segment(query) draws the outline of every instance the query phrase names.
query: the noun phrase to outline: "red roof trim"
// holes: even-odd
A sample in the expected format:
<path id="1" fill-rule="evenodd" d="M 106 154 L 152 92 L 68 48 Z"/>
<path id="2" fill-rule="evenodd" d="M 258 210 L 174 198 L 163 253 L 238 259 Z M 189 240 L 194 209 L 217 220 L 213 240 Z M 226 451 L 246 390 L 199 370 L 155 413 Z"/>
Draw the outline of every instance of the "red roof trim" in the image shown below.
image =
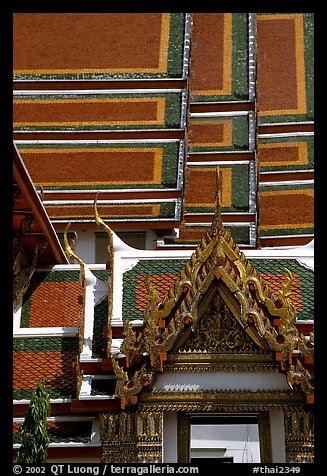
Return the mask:
<path id="1" fill-rule="evenodd" d="M 13 144 L 13 171 L 14 177 L 21 191 L 26 198 L 32 211 L 39 221 L 49 246 L 56 261 L 54 264 L 68 264 L 68 260 L 63 250 L 53 226 L 50 221 L 46 211 L 36 191 L 33 183 L 20 155 L 15 144 Z"/>

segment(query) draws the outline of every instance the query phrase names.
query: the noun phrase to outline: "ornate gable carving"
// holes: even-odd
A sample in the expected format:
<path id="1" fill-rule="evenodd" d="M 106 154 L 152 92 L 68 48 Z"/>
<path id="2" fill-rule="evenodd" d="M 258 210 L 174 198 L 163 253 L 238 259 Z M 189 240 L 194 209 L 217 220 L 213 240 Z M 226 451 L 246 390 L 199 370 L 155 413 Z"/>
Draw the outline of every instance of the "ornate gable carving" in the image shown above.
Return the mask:
<path id="1" fill-rule="evenodd" d="M 184 345 L 180 348 L 179 353 L 190 352 L 194 353 L 235 354 L 255 354 L 264 352 L 260 347 L 255 344 L 237 321 L 225 302 L 217 291 L 215 296 L 203 314 L 196 331 L 191 335 Z"/>

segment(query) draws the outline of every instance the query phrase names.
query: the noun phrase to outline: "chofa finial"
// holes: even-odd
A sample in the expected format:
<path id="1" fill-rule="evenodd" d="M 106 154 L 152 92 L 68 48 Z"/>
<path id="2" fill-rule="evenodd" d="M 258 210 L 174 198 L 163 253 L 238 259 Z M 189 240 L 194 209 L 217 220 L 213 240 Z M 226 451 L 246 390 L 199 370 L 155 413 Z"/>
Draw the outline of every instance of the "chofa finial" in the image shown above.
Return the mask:
<path id="1" fill-rule="evenodd" d="M 219 166 L 217 166 L 216 171 L 216 181 L 215 202 L 215 212 L 214 217 L 211 228 L 213 236 L 215 236 L 218 232 L 220 235 L 223 227 L 221 215 L 221 200 L 220 179 L 220 173 Z"/>

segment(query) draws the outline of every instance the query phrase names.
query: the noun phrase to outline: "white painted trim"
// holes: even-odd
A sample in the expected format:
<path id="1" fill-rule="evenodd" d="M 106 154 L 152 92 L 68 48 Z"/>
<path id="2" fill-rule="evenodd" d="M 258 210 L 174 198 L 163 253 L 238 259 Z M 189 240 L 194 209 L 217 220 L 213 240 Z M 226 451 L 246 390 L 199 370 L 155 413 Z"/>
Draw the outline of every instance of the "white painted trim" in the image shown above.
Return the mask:
<path id="1" fill-rule="evenodd" d="M 99 205 L 104 205 L 113 204 L 117 205 L 121 204 L 125 204 L 154 203 L 176 203 L 178 198 L 168 198 L 166 199 L 134 199 L 120 200 L 122 199 L 117 200 L 113 199 L 114 200 L 98 200 L 97 203 Z M 76 205 L 93 205 L 95 200 L 50 200 L 46 201 L 42 202 L 46 205 L 67 205 L 71 206 Z"/>
<path id="2" fill-rule="evenodd" d="M 222 112 L 204 112 L 194 113 L 196 112 L 190 113 L 191 120 L 192 118 L 211 117 L 221 117 L 228 116 L 226 117 L 235 116 L 244 116 L 248 115 L 250 111 L 233 111 L 229 112 L 226 111 Z"/>
<path id="3" fill-rule="evenodd" d="M 131 94 L 142 94 L 171 93 L 178 93 L 183 91 L 183 88 L 177 88 L 173 89 L 112 89 L 108 89 L 90 90 L 86 89 L 76 90 L 15 90 L 13 94 L 13 98 L 21 96 L 39 96 L 43 95 L 47 96 L 58 95 L 62 96 L 83 95 L 90 95 L 94 96 L 99 95 L 105 95 L 110 94 L 114 95 Z"/>
<path id="4" fill-rule="evenodd" d="M 13 330 L 14 334 L 17 332 L 19 332 L 21 321 L 22 302 L 22 299 L 15 311 L 15 309 L 14 308 L 13 317 Z"/>
<path id="5" fill-rule="evenodd" d="M 135 189 L 130 188 L 128 189 L 118 189 L 113 189 L 99 190 L 105 193 L 123 193 L 128 194 L 132 192 L 138 192 L 142 191 L 143 193 L 148 194 L 154 192 L 162 192 L 163 190 L 166 192 L 176 192 L 177 188 L 169 188 L 161 189 L 155 188 L 139 189 L 141 188 Z M 64 190 L 45 190 L 45 194 L 65 194 L 69 193 L 69 195 L 77 194 L 84 193 L 82 194 L 88 193 L 92 193 L 96 194 L 98 190 L 92 189 L 85 189 L 81 190 L 71 189 L 66 189 Z"/>
<path id="6" fill-rule="evenodd" d="M 259 183 L 259 189 L 264 187 L 267 186 L 279 186 L 283 185 L 285 186 L 289 184 L 290 185 L 309 185 L 314 184 L 314 179 L 305 179 L 303 180 L 285 181 L 281 181 L 263 182 Z"/>
<path id="7" fill-rule="evenodd" d="M 266 171 L 261 171 L 260 173 L 260 177 L 265 176 L 267 176 L 278 173 L 279 174 L 284 174 L 289 175 L 301 173 L 306 173 L 310 172 L 314 173 L 314 169 L 298 169 L 296 170 L 284 170 Z"/>
<path id="8" fill-rule="evenodd" d="M 67 399 L 63 398 L 50 398 L 50 404 L 65 403 L 71 403 L 72 401 L 72 399 L 68 398 Z M 14 405 L 25 405 L 30 403 L 30 400 L 28 399 L 22 399 L 20 400 L 14 399 L 13 402 Z"/>
<path id="9" fill-rule="evenodd" d="M 252 161 L 252 159 L 243 160 L 236 160 L 230 161 L 226 160 L 218 161 L 210 161 L 192 162 L 188 162 L 187 166 L 190 167 L 199 167 L 201 166 L 206 167 L 210 167 L 224 165 L 245 165 Z"/>
<path id="10" fill-rule="evenodd" d="M 176 463 L 178 458 L 177 451 L 177 412 L 169 412 L 163 412 L 162 419 L 162 428 L 162 443 L 163 455 L 162 455 L 164 463 Z"/>
<path id="11" fill-rule="evenodd" d="M 211 227 L 211 223 L 205 222 L 194 222 L 190 223 L 185 223 L 185 227 L 208 227 L 208 228 Z M 223 221 L 223 225 L 226 226 L 240 226 L 249 227 L 252 222 L 233 222 Z"/>
<path id="12" fill-rule="evenodd" d="M 153 387 L 155 390 L 176 391 L 217 390 L 247 390 L 251 391 L 264 390 L 289 390 L 285 375 L 280 373 L 277 368 L 272 372 L 259 371 L 255 372 L 227 372 L 223 371 L 199 373 L 182 372 L 178 373 L 166 371 L 165 373 L 159 375 Z"/>
<path id="13" fill-rule="evenodd" d="M 253 249 L 244 250 L 244 253 L 247 258 L 251 260 L 251 258 L 258 259 L 295 259 L 301 264 L 311 270 L 314 270 L 314 239 L 311 242 L 305 245 L 294 247 L 264 248 L 260 250 L 251 250 Z"/>
<path id="14" fill-rule="evenodd" d="M 92 388 L 92 375 L 83 375 L 83 377 L 80 389 L 79 395 L 79 399 L 84 399 L 82 398 L 86 397 L 90 396 Z"/>
<path id="15" fill-rule="evenodd" d="M 106 394 L 108 395 L 95 395 L 81 396 L 80 395 L 79 400 L 89 400 L 87 401 L 96 400 L 114 400 L 116 397 L 116 395 Z"/>
<path id="16" fill-rule="evenodd" d="M 100 443 L 96 443 L 90 442 L 86 443 L 76 442 L 69 442 L 63 443 L 65 442 L 60 443 L 52 442 L 51 444 L 50 442 L 48 447 L 58 447 L 62 448 L 69 447 L 75 448 L 82 447 L 99 447 L 100 445 Z M 14 449 L 19 448 L 20 448 L 21 445 L 16 443 L 12 445 Z"/>
<path id="17" fill-rule="evenodd" d="M 85 266 L 85 280 L 86 284 L 85 291 L 84 323 L 84 334 L 83 347 L 82 351 L 80 355 L 80 363 L 86 358 L 92 358 L 93 327 L 94 321 L 95 291 L 95 287 L 97 282 L 97 278 L 91 271 L 88 266 Z"/>
<path id="18" fill-rule="evenodd" d="M 297 137 L 310 136 L 314 136 L 314 132 L 292 132 L 286 133 L 280 133 L 262 134 L 258 134 L 258 138 L 261 139 L 266 138 L 271 139 L 269 138 L 274 138 L 293 137 L 291 136 Z M 262 124 L 262 126 L 268 126 L 268 124 Z"/>
<path id="19" fill-rule="evenodd" d="M 102 444 L 101 443 L 100 434 L 100 421 L 98 417 L 94 417 L 96 418 L 93 418 L 91 434 L 91 444 L 98 445 Z"/>
<path id="20" fill-rule="evenodd" d="M 95 144 L 132 143 L 138 144 L 156 143 L 178 143 L 182 141 L 181 139 L 120 139 L 122 140 L 115 139 L 111 140 L 99 139 L 88 140 L 84 139 L 76 140 L 68 140 L 70 139 L 62 140 L 41 140 L 43 139 L 33 140 L 24 139 L 20 140 L 15 140 L 16 145 L 41 145 L 74 144 L 76 145 L 81 144 Z"/>
<path id="21" fill-rule="evenodd" d="M 93 416 L 89 416 L 71 415 L 55 415 L 57 416 L 53 416 L 47 417 L 47 421 L 50 422 L 63 422 L 88 421 L 92 421 L 97 417 Z M 16 423 L 22 423 L 25 419 L 25 417 L 13 417 L 13 422 Z"/>
<path id="22" fill-rule="evenodd" d="M 46 337 L 52 337 L 56 336 L 67 337 L 73 337 L 77 335 L 78 331 L 78 327 L 41 327 L 37 328 L 24 328 L 16 329 L 13 334 L 13 338 L 25 338 Z"/>

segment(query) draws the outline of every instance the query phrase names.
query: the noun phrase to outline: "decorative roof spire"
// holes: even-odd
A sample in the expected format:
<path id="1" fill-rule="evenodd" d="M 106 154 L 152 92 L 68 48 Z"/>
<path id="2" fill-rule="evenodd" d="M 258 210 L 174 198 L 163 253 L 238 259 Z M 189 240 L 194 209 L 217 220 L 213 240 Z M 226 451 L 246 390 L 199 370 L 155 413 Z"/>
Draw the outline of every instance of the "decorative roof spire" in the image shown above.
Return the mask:
<path id="1" fill-rule="evenodd" d="M 215 212 L 213 221 L 211 227 L 211 232 L 212 236 L 216 236 L 218 233 L 220 236 L 223 230 L 223 227 L 221 215 L 221 199 L 220 178 L 220 173 L 219 166 L 217 166 L 216 171 L 216 182 L 215 203 Z"/>
<path id="2" fill-rule="evenodd" d="M 107 249 L 109 254 L 109 268 L 110 272 L 108 278 L 108 330 L 107 351 L 107 355 L 111 358 L 112 338 L 112 334 L 111 325 L 112 317 L 113 295 L 113 275 L 114 255 L 113 236 L 113 232 L 109 226 L 102 220 L 98 212 L 97 207 L 97 199 L 100 192 L 97 192 L 94 202 L 94 206 L 95 220 L 97 225 L 103 227 L 108 234 L 109 242 Z"/>
<path id="3" fill-rule="evenodd" d="M 113 232 L 109 226 L 102 220 L 98 212 L 97 207 L 97 200 L 99 193 L 100 192 L 97 192 L 96 197 L 94 201 L 94 211 L 96 224 L 103 227 L 107 233 L 108 234 L 109 242 L 107 250 L 108 248 L 109 257 L 112 268 L 113 266 L 113 257 L 114 253 L 113 238 Z"/>
<path id="4" fill-rule="evenodd" d="M 77 260 L 80 265 L 80 281 L 82 285 L 82 287 L 85 281 L 85 265 L 84 261 L 75 254 L 75 249 L 77 241 L 77 234 L 74 230 L 74 238 L 71 242 L 71 243 L 68 242 L 67 233 L 71 225 L 69 222 L 65 229 L 64 234 L 64 240 L 66 256 L 71 264 L 76 260 Z"/>

